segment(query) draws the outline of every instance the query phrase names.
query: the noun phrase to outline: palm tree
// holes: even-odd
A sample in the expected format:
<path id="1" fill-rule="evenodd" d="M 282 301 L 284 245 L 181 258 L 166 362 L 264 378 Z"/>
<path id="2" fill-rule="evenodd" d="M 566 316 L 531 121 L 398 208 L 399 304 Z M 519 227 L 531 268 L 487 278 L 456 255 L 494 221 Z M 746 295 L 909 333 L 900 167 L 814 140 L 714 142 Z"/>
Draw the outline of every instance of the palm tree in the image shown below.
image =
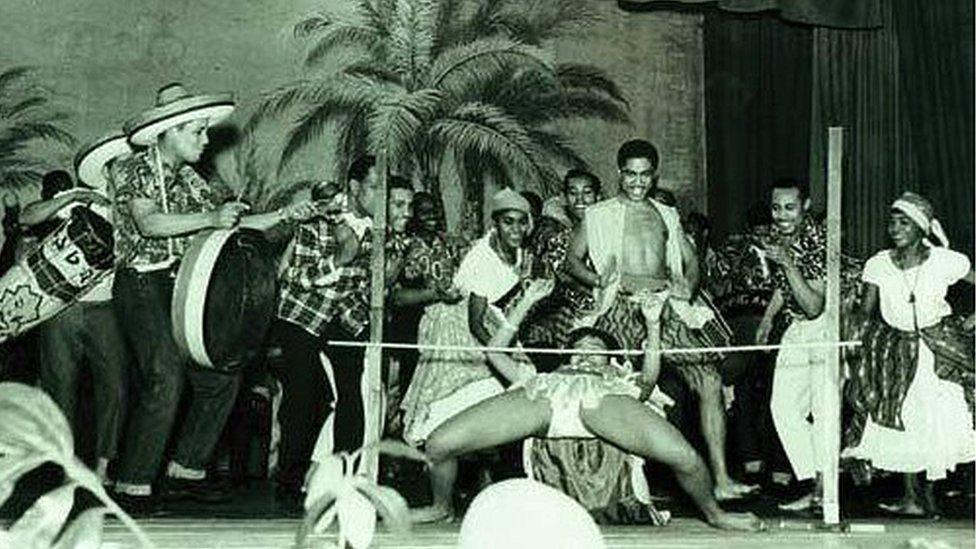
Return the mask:
<path id="1" fill-rule="evenodd" d="M 30 153 L 30 144 L 36 140 L 49 140 L 68 145 L 74 144 L 74 139 L 62 125 L 68 115 L 52 106 L 50 92 L 36 83 L 33 77 L 33 69 L 19 65 L 0 72 L 0 188 L 12 191 L 19 191 L 37 183 L 46 169 L 48 164 Z"/>
<path id="2" fill-rule="evenodd" d="M 554 130 L 553 123 L 564 119 L 593 118 L 616 123 L 629 123 L 627 103 L 618 86 L 599 68 L 578 64 L 555 64 L 540 46 L 545 41 L 594 19 L 581 0 L 552 0 L 530 7 L 514 0 L 482 0 L 475 5 L 459 0 L 357 0 L 357 19 L 346 19 L 327 13 L 306 19 L 295 26 L 295 36 L 312 42 L 305 59 L 307 76 L 267 93 L 248 124 L 251 128 L 263 119 L 297 107 L 302 111 L 286 138 L 279 169 L 331 125 L 335 123 L 336 173 L 343 173 L 353 154 L 365 150 L 384 154 L 392 171 L 419 180 L 425 188 L 440 197 L 442 168 L 451 161 L 463 185 L 468 204 L 480 204 L 483 181 L 488 176 L 499 184 L 548 190 L 558 181 L 557 165 L 588 166 L 567 137 Z M 321 71 L 327 60 L 336 70 Z"/>

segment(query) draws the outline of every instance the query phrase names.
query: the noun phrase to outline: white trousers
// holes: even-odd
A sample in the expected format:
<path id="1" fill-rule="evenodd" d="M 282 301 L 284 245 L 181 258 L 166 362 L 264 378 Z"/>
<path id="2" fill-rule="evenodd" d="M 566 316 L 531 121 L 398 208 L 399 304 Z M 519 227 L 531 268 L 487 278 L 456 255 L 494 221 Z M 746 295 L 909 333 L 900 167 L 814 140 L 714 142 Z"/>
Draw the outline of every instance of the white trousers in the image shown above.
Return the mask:
<path id="1" fill-rule="evenodd" d="M 820 469 L 821 460 L 818 428 L 808 418 L 815 420 L 823 409 L 822 378 L 827 356 L 822 348 L 781 348 L 778 353 L 774 373 L 770 407 L 776 430 L 798 481 L 813 478 Z M 786 345 L 824 340 L 825 321 L 822 316 L 812 320 L 795 320 L 784 334 L 781 343 Z"/>

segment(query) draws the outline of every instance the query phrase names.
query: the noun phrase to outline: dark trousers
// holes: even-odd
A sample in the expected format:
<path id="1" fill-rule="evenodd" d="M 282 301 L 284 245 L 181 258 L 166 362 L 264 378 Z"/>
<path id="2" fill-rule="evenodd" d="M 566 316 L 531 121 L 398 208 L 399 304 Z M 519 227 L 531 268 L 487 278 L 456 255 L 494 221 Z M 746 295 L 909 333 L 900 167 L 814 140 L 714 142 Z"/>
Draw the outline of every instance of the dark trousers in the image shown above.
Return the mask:
<path id="1" fill-rule="evenodd" d="M 362 348 L 327 346 L 328 339 L 343 340 L 357 339 L 336 323 L 332 323 L 325 328 L 323 336 L 317 337 L 295 324 L 281 320 L 276 328 L 283 353 L 283 364 L 279 376 L 284 388 L 278 418 L 281 427 L 280 460 L 278 483 L 293 487 L 300 486 L 303 482 L 318 435 L 328 415 L 334 412 L 333 435 L 333 451 L 354 451 L 362 446 L 364 437 L 364 404 L 362 398 L 362 384 L 364 352 Z M 319 353 L 324 353 L 331 364 L 330 372 L 324 367 Z"/>
<path id="2" fill-rule="evenodd" d="M 239 376 L 201 369 L 190 364 L 173 339 L 171 319 L 171 304 L 174 281 L 167 270 L 144 273 L 124 269 L 117 272 L 113 292 L 116 311 L 124 333 L 136 357 L 136 370 L 132 409 L 118 469 L 117 481 L 129 484 L 151 484 L 157 475 L 175 419 L 184 384 L 188 380 L 191 390 L 190 403 L 177 437 L 173 460 L 186 468 L 204 469 L 216 444 L 234 403 L 239 383 Z"/>
<path id="3" fill-rule="evenodd" d="M 78 302 L 39 327 L 40 369 L 39 379 L 40 385 L 62 409 L 69 423 L 73 426 L 79 387 L 79 379 L 83 366 L 90 368 L 92 376 L 97 457 L 111 459 L 115 458 L 122 421 L 128 372 L 128 353 L 111 301 Z"/>

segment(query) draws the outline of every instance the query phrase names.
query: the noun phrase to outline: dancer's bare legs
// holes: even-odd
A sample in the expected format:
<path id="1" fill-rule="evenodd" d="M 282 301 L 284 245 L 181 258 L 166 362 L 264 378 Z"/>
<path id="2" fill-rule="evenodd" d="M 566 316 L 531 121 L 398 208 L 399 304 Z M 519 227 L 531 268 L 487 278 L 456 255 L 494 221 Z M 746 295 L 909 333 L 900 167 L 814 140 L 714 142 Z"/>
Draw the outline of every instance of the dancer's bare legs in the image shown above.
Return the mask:
<path id="1" fill-rule="evenodd" d="M 412 514 L 414 522 L 423 522 L 454 516 L 452 496 L 457 473 L 457 456 L 471 452 L 500 445 L 544 433 L 548 425 L 551 412 L 547 401 L 534 401 L 527 398 L 522 390 L 505 393 L 482 402 L 453 417 L 434 430 L 428 438 L 425 450 L 432 463 L 430 470 L 433 496 L 432 506 L 415 510 Z"/>
<path id="2" fill-rule="evenodd" d="M 713 488 L 707 466 L 676 428 L 635 399 L 625 396 L 606 396 L 596 408 L 579 410 L 583 425 L 597 436 L 630 452 L 665 464 L 673 470 L 679 483 L 703 513 L 708 523 L 718 528 L 751 531 L 761 530 L 764 526 L 758 518 L 750 513 L 727 513 L 719 507 L 713 494 Z"/>

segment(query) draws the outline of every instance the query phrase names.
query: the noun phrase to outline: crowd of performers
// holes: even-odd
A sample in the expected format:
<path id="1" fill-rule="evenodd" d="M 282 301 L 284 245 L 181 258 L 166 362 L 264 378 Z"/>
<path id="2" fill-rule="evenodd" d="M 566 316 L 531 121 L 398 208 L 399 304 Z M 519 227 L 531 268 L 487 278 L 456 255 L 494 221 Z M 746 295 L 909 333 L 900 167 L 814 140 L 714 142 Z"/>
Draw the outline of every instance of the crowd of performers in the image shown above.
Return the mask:
<path id="1" fill-rule="evenodd" d="M 95 288 L 35 331 L 39 383 L 72 419 L 78 400 L 94 402 L 97 471 L 126 509 L 150 513 L 162 499 L 226 500 L 229 488 L 206 473 L 241 386 L 242 375 L 193 366 L 174 341 L 171 314 L 174 275 L 193 235 L 210 229 L 242 227 L 269 232 L 288 244 L 280 260 L 276 322 L 266 346 L 282 351 L 273 370 L 280 384 L 277 494 L 282 501 L 301 502 L 303 485 L 317 455 L 360 448 L 364 439 L 363 348 L 332 344 L 368 339 L 373 212 L 387 207 L 385 340 L 420 344 L 420 350 L 384 352 L 391 405 L 386 429 L 428 455 L 432 505 L 413 510 L 415 521 L 449 520 L 457 513 L 455 488 L 464 455 L 522 440 L 525 474 L 565 491 L 602 520 L 666 522 L 649 497 L 644 460 L 666 466 L 709 523 L 722 528 L 755 529 L 761 525 L 754 515 L 723 512 L 719 503 L 752 495 L 759 486 L 736 481 L 729 470 L 755 480 L 776 471 L 760 421 L 768 413 L 789 464 L 778 469 L 811 486 L 801 499 L 783 504 L 785 510 L 817 508 L 820 494 L 817 418 L 821 412 L 821 375 L 830 348 L 789 345 L 823 340 L 826 266 L 826 228 L 810 209 L 808 189 L 801 181 L 779 181 L 768 190 L 771 223 L 757 225 L 719 247 L 710 246 L 707 220 L 699 214 L 680 215 L 671 195 L 657 186 L 660 153 L 646 140 L 627 141 L 617 150 L 618 192 L 612 196 L 596 176 L 580 169 L 566 172 L 560 192 L 548 198 L 504 188 L 491 198 L 486 233 L 470 240 L 447 232 L 440 201 L 393 174 L 382 197 L 374 158 L 357 156 L 340 182 L 315 184 L 311 196 L 269 213 L 252 214 L 247 204 L 221 198 L 194 168 L 208 144 L 207 130 L 234 108 L 228 97 L 191 95 L 179 84 L 160 89 L 156 105 L 124 124 L 124 133 L 79 152 L 76 184 L 64 171 L 48 174 L 40 200 L 22 209 L 6 203 L 3 271 L 15 261 L 14 244 L 27 248 L 74 208 L 96 209 L 114 224 L 115 268 Z M 929 201 L 908 191 L 890 207 L 887 224 L 891 245 L 862 264 L 845 258 L 843 294 L 844 337 L 863 339 L 863 347 L 845 354 L 844 458 L 868 461 L 874 468 L 906 474 L 904 499 L 887 508 L 911 516 L 938 512 L 932 483 L 975 455 L 972 318 L 955 317 L 946 299 L 949 286 L 974 279 L 969 258 L 950 249 Z M 777 341 L 785 346 L 768 355 L 719 352 L 708 348 Z M 79 372 L 86 364 L 92 371 L 92 395 L 79 395 Z M 741 464 L 727 464 L 726 440 L 737 440 Z M 726 433 L 729 410 L 740 417 L 734 434 Z M 530 352 L 532 348 L 579 350 L 561 355 Z"/>

